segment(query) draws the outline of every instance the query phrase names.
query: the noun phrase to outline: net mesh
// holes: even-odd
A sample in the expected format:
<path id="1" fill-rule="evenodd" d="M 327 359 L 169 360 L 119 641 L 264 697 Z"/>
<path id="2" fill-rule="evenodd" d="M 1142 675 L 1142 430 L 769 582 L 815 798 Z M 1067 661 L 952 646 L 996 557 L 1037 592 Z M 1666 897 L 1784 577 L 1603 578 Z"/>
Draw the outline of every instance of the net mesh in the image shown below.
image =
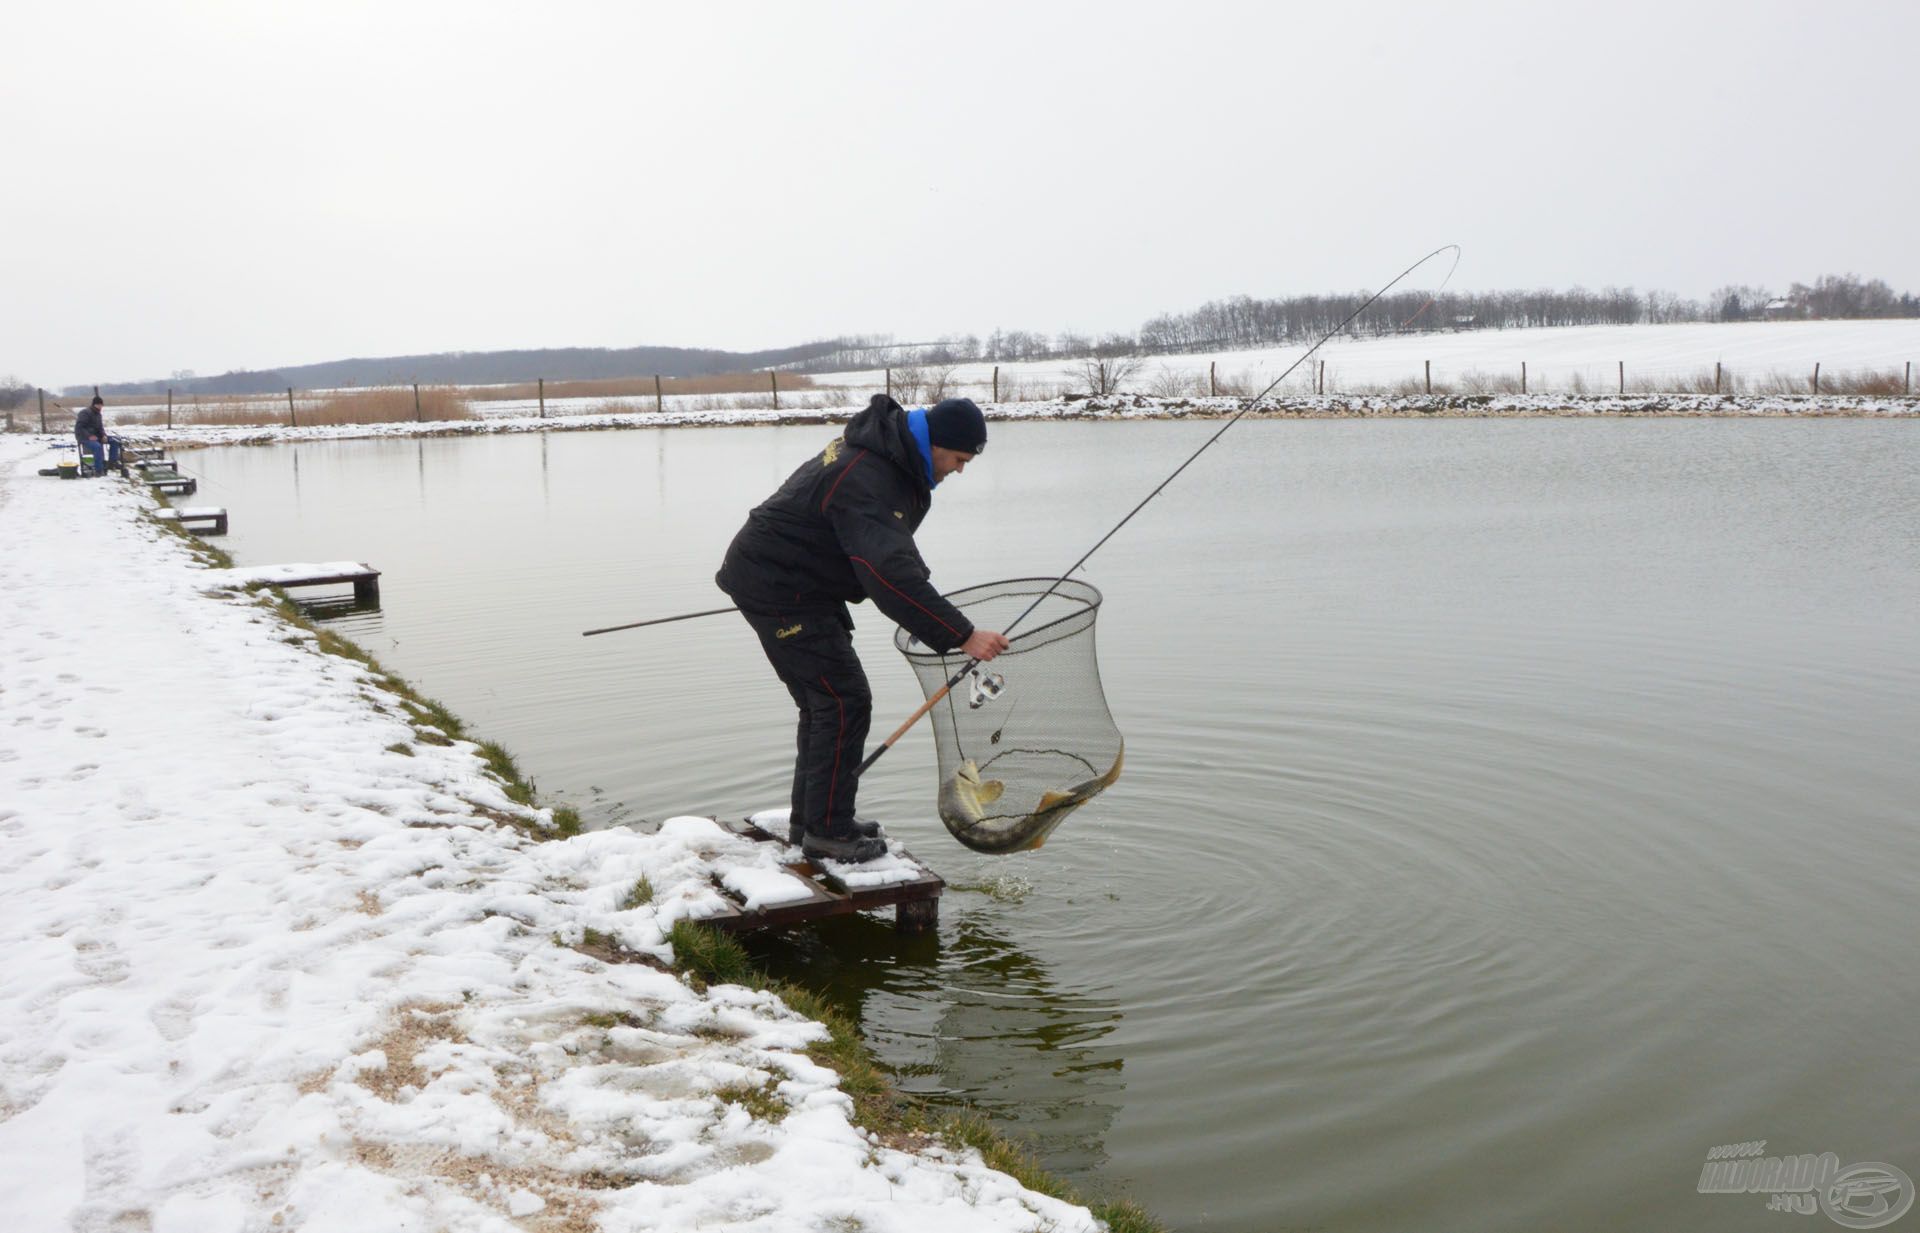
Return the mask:
<path id="1" fill-rule="evenodd" d="M 1120 775 L 1124 741 L 1110 713 L 1099 675 L 1095 646 L 1095 621 L 1102 597 L 1096 588 L 1079 580 L 1011 579 L 964 589 L 946 596 L 979 628 L 1004 630 L 1039 599 L 1039 603 L 1009 635 L 1011 647 L 989 663 L 980 665 L 934 705 L 930 715 L 936 738 L 940 779 L 939 812 L 947 828 L 964 846 L 992 854 L 1035 848 L 1073 811 L 1111 784 Z M 968 661 L 963 651 L 935 652 L 900 628 L 894 643 L 915 670 L 925 696 L 933 698 Z"/>

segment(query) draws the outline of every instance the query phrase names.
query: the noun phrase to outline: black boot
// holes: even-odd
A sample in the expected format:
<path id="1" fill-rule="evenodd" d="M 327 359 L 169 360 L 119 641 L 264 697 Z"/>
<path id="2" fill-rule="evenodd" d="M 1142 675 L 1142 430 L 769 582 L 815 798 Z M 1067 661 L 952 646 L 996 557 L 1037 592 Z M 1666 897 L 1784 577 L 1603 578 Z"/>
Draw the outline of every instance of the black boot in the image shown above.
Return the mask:
<path id="1" fill-rule="evenodd" d="M 831 837 L 808 834 L 803 836 L 801 846 L 803 853 L 809 858 L 830 860 L 846 863 L 861 863 L 877 859 L 887 854 L 888 848 L 885 839 L 853 833 L 843 837 Z"/>
<path id="2" fill-rule="evenodd" d="M 852 827 L 857 836 L 865 838 L 884 838 L 881 826 L 876 820 L 855 818 Z M 789 822 L 788 841 L 793 846 L 801 846 L 804 838 L 804 830 L 799 822 Z"/>

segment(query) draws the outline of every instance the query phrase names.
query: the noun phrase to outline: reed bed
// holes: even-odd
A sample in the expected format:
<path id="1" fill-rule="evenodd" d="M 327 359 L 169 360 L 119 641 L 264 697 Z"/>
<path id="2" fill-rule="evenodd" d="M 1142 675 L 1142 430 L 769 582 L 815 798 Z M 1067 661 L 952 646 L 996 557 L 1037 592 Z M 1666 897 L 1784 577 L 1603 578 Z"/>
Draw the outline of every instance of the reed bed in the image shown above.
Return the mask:
<path id="1" fill-rule="evenodd" d="M 176 425 L 229 426 L 297 425 L 302 426 L 368 424 L 421 420 L 436 421 L 477 419 L 463 391 L 454 387 L 420 387 L 417 411 L 412 387 L 383 387 L 314 394 L 295 394 L 291 415 L 286 401 L 268 396 L 196 396 L 174 404 L 171 420 Z M 168 415 L 164 408 L 147 407 L 117 411 L 108 406 L 109 424 L 165 424 Z"/>

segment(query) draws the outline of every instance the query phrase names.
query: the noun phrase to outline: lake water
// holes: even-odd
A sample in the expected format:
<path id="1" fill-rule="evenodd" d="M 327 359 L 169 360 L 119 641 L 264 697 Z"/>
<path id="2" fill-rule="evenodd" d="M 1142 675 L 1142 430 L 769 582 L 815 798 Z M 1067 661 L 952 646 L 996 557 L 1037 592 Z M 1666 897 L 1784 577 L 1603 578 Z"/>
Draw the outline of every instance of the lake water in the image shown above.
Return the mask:
<path id="1" fill-rule="evenodd" d="M 1106 592 L 1098 633 L 1106 692 L 1128 745 L 1125 777 L 1033 854 L 986 858 L 955 845 L 935 817 L 932 739 L 920 730 L 874 767 L 861 804 L 952 882 L 937 939 L 896 940 L 887 921 L 858 919 L 756 944 L 763 961 L 840 999 L 909 1089 L 984 1109 L 1090 1190 L 1129 1193 L 1178 1228 L 1215 1230 L 1747 1230 L 1773 1219 L 1764 1196 L 1695 1193 L 1708 1150 L 1740 1141 L 1920 1170 L 1920 652 L 1920 422 L 1534 420 L 1244 422 L 1094 558 L 1083 575 Z M 580 630 L 725 604 L 710 578 L 744 513 L 833 432 L 815 426 L 375 441 L 197 451 L 182 463 L 234 517 L 229 547 L 242 562 L 362 558 L 383 569 L 384 611 L 342 623 L 382 659 L 516 753 L 543 793 L 603 825 L 784 805 L 792 711 L 745 624 L 732 615 L 586 639 Z M 941 489 L 919 541 L 945 587 L 1063 570 L 1218 425 L 1210 423 L 998 424 L 983 460 Z M 883 618 L 856 608 L 881 734 L 921 701 Z"/>

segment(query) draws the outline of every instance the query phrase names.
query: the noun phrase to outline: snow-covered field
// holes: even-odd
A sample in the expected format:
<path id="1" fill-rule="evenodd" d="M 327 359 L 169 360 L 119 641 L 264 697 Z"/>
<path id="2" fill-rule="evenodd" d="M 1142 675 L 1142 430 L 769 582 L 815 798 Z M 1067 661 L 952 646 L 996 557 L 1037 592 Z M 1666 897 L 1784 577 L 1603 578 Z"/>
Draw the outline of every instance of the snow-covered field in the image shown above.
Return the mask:
<path id="1" fill-rule="evenodd" d="M 1730 376 L 1754 382 L 1778 374 L 1808 380 L 1817 362 L 1825 373 L 1903 371 L 1909 361 L 1920 362 L 1920 320 L 1677 324 L 1465 331 L 1330 341 L 1281 388 L 1296 393 L 1312 389 L 1316 364 L 1325 361 L 1328 391 L 1385 388 L 1425 379 L 1428 360 L 1436 383 L 1456 383 L 1468 373 L 1515 377 L 1526 362 L 1530 390 L 1566 392 L 1577 378 L 1589 392 L 1615 391 L 1622 362 L 1630 388 L 1649 382 L 1669 387 L 1677 380 L 1711 372 L 1718 361 Z M 1303 346 L 1146 357 L 1127 390 L 1152 393 L 1164 374 L 1204 383 L 1211 365 L 1219 378 L 1260 389 L 1308 350 Z M 1084 389 L 1082 360 L 1054 360 L 998 365 L 1002 390 Z M 886 378 L 883 369 L 816 375 L 816 383 L 878 389 Z M 955 366 L 950 377 L 971 392 L 990 388 L 995 364 L 972 363 Z"/>
<path id="2" fill-rule="evenodd" d="M 1517 383 L 1524 362 L 1529 392 L 1604 395 L 1617 392 L 1623 363 L 1628 392 L 1677 390 L 1703 377 L 1710 380 L 1717 362 L 1729 389 L 1750 393 L 1808 390 L 1816 363 L 1828 381 L 1857 373 L 1900 374 L 1920 359 L 1920 320 L 1676 324 L 1469 331 L 1330 341 L 1279 388 L 1281 394 L 1304 395 L 1314 390 L 1320 361 L 1326 362 L 1325 391 L 1373 394 L 1425 385 L 1428 361 L 1435 386 L 1457 389 L 1476 378 Z M 1183 397 L 1206 393 L 1210 372 L 1224 388 L 1256 392 L 1301 357 L 1306 346 L 1145 357 L 1122 391 Z M 947 392 L 1005 404 L 1056 401 L 1061 394 L 1085 392 L 1084 362 L 1077 359 L 998 364 L 1000 398 L 993 400 L 995 363 L 965 363 L 946 370 Z M 783 410 L 802 413 L 857 405 L 888 381 L 884 368 L 814 375 L 815 389 L 790 391 L 780 396 Z M 732 409 L 771 410 L 767 394 L 667 396 L 661 408 L 684 423 Z M 653 413 L 656 399 L 643 395 L 546 400 L 547 414 L 552 418 Z M 476 414 L 488 419 L 538 419 L 536 399 L 472 402 Z M 128 400 L 109 407 L 109 413 L 151 419 L 164 414 L 165 403 Z M 283 398 L 267 396 L 244 404 L 277 421 L 286 410 Z M 927 386 L 905 390 L 902 401 L 930 398 Z M 938 366 L 920 365 L 922 372 L 944 371 Z"/>
<path id="3" fill-rule="evenodd" d="M 40 479 L 45 447 L 14 437 L 0 448 L 0 941 L 8 960 L 0 1014 L 0 1204 L 6 1230 L 235 1233 L 409 1230 L 1086 1230 L 1089 1213 L 1025 1190 L 966 1151 L 894 1151 L 855 1126 L 836 1076 L 804 1053 L 824 1030 L 764 994 L 720 985 L 700 993 L 659 965 L 604 962 L 574 947 L 592 929 L 649 960 L 670 959 L 665 929 L 716 904 L 715 876 L 762 898 L 782 895 L 773 855 L 704 818 L 675 818 L 648 836 L 622 830 L 547 840 L 548 814 L 514 804 L 468 742 L 439 743 L 424 718 L 359 664 L 317 651 L 313 638 L 193 559 L 182 539 L 139 517 L 148 499 L 122 481 Z M 777 1121 L 747 1112 L 751 1092 L 787 1110 Z"/>

